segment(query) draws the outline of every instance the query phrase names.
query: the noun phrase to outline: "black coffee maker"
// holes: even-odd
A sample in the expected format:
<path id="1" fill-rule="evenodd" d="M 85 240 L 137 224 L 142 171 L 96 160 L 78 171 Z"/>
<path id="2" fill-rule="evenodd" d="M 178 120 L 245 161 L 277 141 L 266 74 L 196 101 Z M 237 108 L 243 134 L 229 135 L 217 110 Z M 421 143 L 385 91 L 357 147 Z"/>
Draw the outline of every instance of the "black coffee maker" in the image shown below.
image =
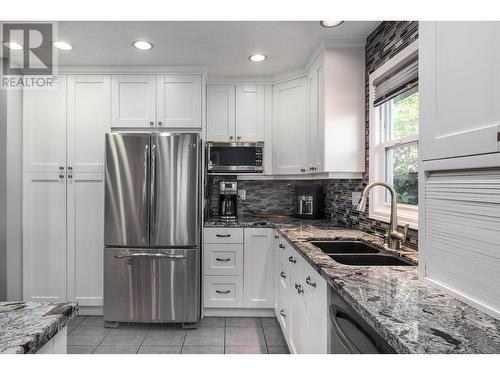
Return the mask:
<path id="1" fill-rule="evenodd" d="M 237 220 L 237 194 L 238 194 L 236 181 L 221 181 L 219 187 L 219 215 L 221 219 L 228 220 Z"/>

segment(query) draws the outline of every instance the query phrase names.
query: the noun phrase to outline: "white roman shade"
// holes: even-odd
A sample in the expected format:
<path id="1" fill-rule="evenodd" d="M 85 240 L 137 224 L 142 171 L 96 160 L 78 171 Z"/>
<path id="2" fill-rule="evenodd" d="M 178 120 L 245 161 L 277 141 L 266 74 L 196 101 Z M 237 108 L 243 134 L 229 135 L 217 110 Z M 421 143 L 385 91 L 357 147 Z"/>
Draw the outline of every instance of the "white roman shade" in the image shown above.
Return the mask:
<path id="1" fill-rule="evenodd" d="M 373 84 L 375 96 L 373 105 L 377 106 L 417 86 L 418 86 L 418 58 L 416 55 L 414 58 L 402 65 L 393 69 L 387 74 L 375 80 Z"/>

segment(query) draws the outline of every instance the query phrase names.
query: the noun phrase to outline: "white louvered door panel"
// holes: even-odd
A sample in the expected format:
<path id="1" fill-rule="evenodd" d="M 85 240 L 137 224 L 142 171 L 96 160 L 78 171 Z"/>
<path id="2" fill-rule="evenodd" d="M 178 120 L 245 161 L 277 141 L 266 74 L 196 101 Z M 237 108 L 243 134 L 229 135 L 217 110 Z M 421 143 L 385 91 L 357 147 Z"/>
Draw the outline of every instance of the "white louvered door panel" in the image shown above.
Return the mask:
<path id="1" fill-rule="evenodd" d="M 500 170 L 462 171 L 433 173 L 429 176 L 425 187 L 426 213 L 425 276 L 429 280 L 447 289 L 459 298 L 495 316 L 500 317 Z"/>

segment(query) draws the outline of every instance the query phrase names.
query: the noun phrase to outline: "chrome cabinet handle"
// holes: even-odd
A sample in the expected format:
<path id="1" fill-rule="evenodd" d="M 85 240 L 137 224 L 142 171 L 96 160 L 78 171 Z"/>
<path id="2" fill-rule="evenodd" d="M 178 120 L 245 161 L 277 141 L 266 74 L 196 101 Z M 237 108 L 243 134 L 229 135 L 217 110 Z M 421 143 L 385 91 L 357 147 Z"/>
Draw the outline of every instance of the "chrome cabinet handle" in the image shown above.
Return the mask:
<path id="1" fill-rule="evenodd" d="M 282 271 L 280 274 L 281 277 L 285 279 L 286 279 L 286 274 Z"/>
<path id="2" fill-rule="evenodd" d="M 226 294 L 230 293 L 230 290 L 220 291 L 222 290 L 216 290 L 216 293 L 221 294 Z"/>
<path id="3" fill-rule="evenodd" d="M 280 237 L 277 235 L 275 235 L 274 238 L 277 239 Z"/>
<path id="4" fill-rule="evenodd" d="M 72 179 L 72 174 L 68 174 L 68 179 Z"/>
<path id="5" fill-rule="evenodd" d="M 160 258 L 166 258 L 170 259 L 179 260 L 186 259 L 187 257 L 183 255 L 175 255 L 159 253 L 152 253 L 154 254 L 146 253 L 134 253 L 132 254 L 122 254 L 116 255 L 113 257 L 119 259 L 132 258 L 139 257 Z"/>
<path id="6" fill-rule="evenodd" d="M 306 279 L 306 283 L 311 286 L 314 287 L 318 286 L 317 285 L 316 282 L 311 282 L 311 278 L 309 275 Z"/>
<path id="7" fill-rule="evenodd" d="M 288 258 L 289 262 L 296 264 L 294 263 L 298 262 L 296 260 L 293 256 L 291 256 Z"/>
<path id="8" fill-rule="evenodd" d="M 242 138 L 239 136 L 237 136 L 237 139 L 240 140 Z"/>
<path id="9" fill-rule="evenodd" d="M 280 242 L 279 246 L 281 249 L 285 249 L 285 245 L 281 243 Z"/>
<path id="10" fill-rule="evenodd" d="M 154 121 L 150 121 L 149 124 L 150 126 L 154 126 Z"/>
<path id="11" fill-rule="evenodd" d="M 286 317 L 286 315 L 284 311 L 284 309 L 281 309 L 279 313 L 280 313 L 281 316 Z"/>
<path id="12" fill-rule="evenodd" d="M 233 140 L 233 136 L 230 136 L 229 139 L 232 140 Z"/>
<path id="13" fill-rule="evenodd" d="M 68 168 L 67 166 L 68 170 L 72 171 L 71 170 L 73 169 L 72 166 L 68 166 Z"/>
<path id="14" fill-rule="evenodd" d="M 305 168 L 304 170 L 302 167 L 301 172 L 305 172 Z"/>
<path id="15" fill-rule="evenodd" d="M 60 171 L 64 170 L 64 167 L 63 166 L 59 166 L 59 170 L 62 170 Z"/>
<path id="16" fill-rule="evenodd" d="M 222 262 L 227 262 L 231 260 L 231 258 L 218 258 L 217 256 L 216 260 Z"/>
<path id="17" fill-rule="evenodd" d="M 162 121 L 158 121 L 158 125 L 161 126 L 163 125 Z"/>
<path id="18" fill-rule="evenodd" d="M 61 173 L 59 176 L 60 179 L 63 179 L 64 177 L 63 173 L 62 175 Z"/>
<path id="19" fill-rule="evenodd" d="M 216 234 L 216 237 L 223 238 L 227 238 L 232 236 L 229 234 Z"/>
<path id="20" fill-rule="evenodd" d="M 298 294 L 300 294 L 304 292 L 302 286 L 300 284 L 296 283 L 295 284 L 295 289 L 296 289 Z"/>

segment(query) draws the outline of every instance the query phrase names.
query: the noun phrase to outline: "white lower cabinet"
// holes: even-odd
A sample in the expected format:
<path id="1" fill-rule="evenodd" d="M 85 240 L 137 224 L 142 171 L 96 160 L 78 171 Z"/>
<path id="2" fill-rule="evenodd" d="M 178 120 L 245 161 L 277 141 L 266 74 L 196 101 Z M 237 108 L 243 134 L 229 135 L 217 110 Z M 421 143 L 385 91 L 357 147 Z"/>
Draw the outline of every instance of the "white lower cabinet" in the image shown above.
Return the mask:
<path id="1" fill-rule="evenodd" d="M 308 264 L 302 256 L 280 236 L 276 234 L 275 251 L 275 261 L 277 265 L 275 269 L 275 293 L 276 297 L 275 313 L 288 345 L 291 352 L 299 354 L 304 353 L 315 354 L 328 353 L 328 321 L 327 288 L 326 282 L 312 266 Z"/>
<path id="2" fill-rule="evenodd" d="M 67 327 L 65 326 L 51 339 L 42 347 L 35 354 L 67 354 Z"/>
<path id="3" fill-rule="evenodd" d="M 275 299 L 274 292 L 274 230 L 270 228 L 205 228 L 203 250 L 204 294 L 203 299 L 205 308 L 248 308 L 269 309 L 273 308 Z"/>

